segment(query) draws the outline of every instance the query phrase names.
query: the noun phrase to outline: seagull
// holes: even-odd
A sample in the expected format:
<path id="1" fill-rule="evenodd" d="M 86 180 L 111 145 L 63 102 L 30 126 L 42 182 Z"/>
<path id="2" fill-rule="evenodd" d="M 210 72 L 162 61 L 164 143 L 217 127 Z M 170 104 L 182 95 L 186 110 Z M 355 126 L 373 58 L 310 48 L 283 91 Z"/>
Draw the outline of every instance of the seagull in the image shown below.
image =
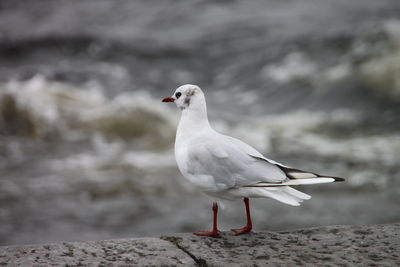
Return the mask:
<path id="1" fill-rule="evenodd" d="M 210 125 L 208 119 L 205 95 L 198 85 L 185 84 L 177 88 L 172 96 L 165 97 L 161 102 L 174 102 L 182 112 L 176 134 L 175 145 L 175 156 L 178 167 L 183 176 L 203 192 L 214 198 L 233 200 L 243 198 L 245 206 L 247 221 L 246 226 L 232 230 L 237 236 L 251 231 L 253 227 L 250 212 L 249 198 L 271 198 L 283 203 L 294 206 L 299 206 L 301 201 L 310 199 L 310 196 L 291 187 L 297 185 L 326 183 L 344 181 L 344 178 L 321 175 L 315 173 L 292 168 L 267 158 L 251 146 L 235 138 L 217 132 Z M 211 231 L 202 231 L 194 233 L 195 235 L 217 237 L 220 233 L 217 226 L 218 203 L 214 202 L 212 206 L 213 214 L 213 227 Z"/>

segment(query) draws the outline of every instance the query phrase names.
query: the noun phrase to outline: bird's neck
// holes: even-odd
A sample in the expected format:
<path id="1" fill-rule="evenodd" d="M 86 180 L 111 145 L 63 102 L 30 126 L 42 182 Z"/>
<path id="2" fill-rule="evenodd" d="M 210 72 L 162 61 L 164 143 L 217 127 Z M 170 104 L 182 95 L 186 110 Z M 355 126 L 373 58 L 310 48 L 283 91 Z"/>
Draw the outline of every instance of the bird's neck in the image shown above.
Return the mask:
<path id="1" fill-rule="evenodd" d="M 208 120 L 206 105 L 200 105 L 191 105 L 187 108 L 182 111 L 181 118 L 178 127 L 177 133 L 177 137 L 182 136 L 192 136 L 203 131 L 212 130 Z"/>

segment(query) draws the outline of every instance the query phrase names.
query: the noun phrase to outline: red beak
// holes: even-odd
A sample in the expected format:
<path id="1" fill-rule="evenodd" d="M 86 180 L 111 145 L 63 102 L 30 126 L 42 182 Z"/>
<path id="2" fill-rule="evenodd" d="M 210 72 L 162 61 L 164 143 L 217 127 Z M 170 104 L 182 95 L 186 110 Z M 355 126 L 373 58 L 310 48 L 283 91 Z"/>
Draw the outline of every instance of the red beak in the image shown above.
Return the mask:
<path id="1" fill-rule="evenodd" d="M 173 102 L 176 100 L 170 96 L 169 97 L 165 97 L 162 101 L 163 102 Z"/>

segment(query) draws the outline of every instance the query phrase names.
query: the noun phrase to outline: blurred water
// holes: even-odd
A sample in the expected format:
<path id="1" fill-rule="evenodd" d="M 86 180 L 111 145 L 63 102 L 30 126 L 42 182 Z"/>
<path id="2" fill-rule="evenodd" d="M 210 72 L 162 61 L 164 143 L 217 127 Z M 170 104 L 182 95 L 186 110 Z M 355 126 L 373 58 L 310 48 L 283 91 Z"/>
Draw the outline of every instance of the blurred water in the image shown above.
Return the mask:
<path id="1" fill-rule="evenodd" d="M 400 3 L 396 1 L 275 1 L 193 1 L 93 1 L 75 2 L 55 0 L 22 2 L 0 1 L 0 244 L 8 244 L 157 235 L 165 233 L 200 230 L 209 226 L 211 201 L 188 184 L 178 172 L 173 155 L 174 133 L 180 114 L 173 106 L 160 103 L 161 99 L 183 83 L 197 83 L 205 90 L 212 125 L 217 129 L 250 143 L 271 158 L 292 166 L 347 178 L 346 183 L 304 187 L 299 188 L 314 197 L 299 208 L 289 207 L 271 200 L 255 200 L 252 204 L 256 229 L 283 229 L 330 224 L 385 223 L 399 221 L 400 133 Z M 242 202 L 227 203 L 220 217 L 221 228 L 235 227 L 245 222 Z"/>

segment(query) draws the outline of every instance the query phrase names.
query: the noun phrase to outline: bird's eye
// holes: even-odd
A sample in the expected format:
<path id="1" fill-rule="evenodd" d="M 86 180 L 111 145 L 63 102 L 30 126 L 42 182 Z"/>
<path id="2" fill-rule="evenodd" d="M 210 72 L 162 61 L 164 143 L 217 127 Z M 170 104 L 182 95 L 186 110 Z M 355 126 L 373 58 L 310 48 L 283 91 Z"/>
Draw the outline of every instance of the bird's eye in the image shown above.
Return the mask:
<path id="1" fill-rule="evenodd" d="M 176 98 L 178 98 L 182 95 L 180 94 L 182 93 L 178 92 L 175 94 Z"/>

